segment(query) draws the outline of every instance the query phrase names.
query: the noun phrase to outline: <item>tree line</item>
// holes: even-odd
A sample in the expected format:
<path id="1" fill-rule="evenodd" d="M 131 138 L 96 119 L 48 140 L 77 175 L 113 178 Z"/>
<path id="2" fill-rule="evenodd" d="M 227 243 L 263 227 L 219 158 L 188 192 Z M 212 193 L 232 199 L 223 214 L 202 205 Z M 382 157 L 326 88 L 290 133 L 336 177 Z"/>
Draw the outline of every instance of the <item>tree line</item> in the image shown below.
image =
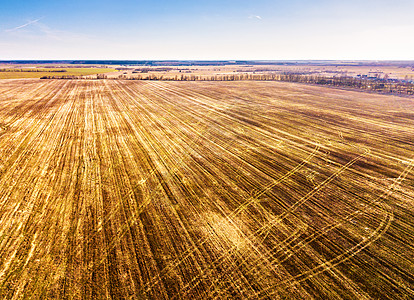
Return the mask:
<path id="1" fill-rule="evenodd" d="M 77 75 L 58 75 L 60 76 L 54 75 L 48 75 L 40 77 L 40 79 L 68 79 L 72 80 L 89 79 L 106 79 L 108 78 L 107 75 L 103 74 L 98 74 L 94 76 L 96 77 Z"/>
<path id="2" fill-rule="evenodd" d="M 159 74 L 152 74 L 128 76 L 123 74 L 115 78 L 109 78 L 110 79 L 131 80 L 146 80 L 169 81 L 277 81 L 303 83 L 319 85 L 323 85 L 348 88 L 360 89 L 382 93 L 392 93 L 399 94 L 414 95 L 414 81 L 383 78 L 359 78 L 343 75 L 330 77 L 317 74 L 306 74 L 285 72 L 283 73 L 275 73 L 253 74 L 246 73 L 205 75 L 183 74 L 172 76 L 166 76 Z M 55 76 L 44 76 L 40 79 L 108 79 L 105 74 L 98 74 L 93 77 L 75 76 L 71 75 Z"/>
<path id="3" fill-rule="evenodd" d="M 401 80 L 385 78 L 358 78 L 346 75 L 330 77 L 317 74 L 305 74 L 285 72 L 283 73 L 247 74 L 249 73 L 237 74 L 213 75 L 187 75 L 183 74 L 172 77 L 166 77 L 162 75 L 153 74 L 146 76 L 139 75 L 137 76 L 132 76 L 120 75 L 117 79 L 132 80 L 161 80 L 184 81 L 270 81 L 278 81 L 304 83 L 320 85 L 326 85 L 338 87 L 354 88 L 384 93 L 392 93 L 414 95 L 414 82 L 407 80 Z"/>

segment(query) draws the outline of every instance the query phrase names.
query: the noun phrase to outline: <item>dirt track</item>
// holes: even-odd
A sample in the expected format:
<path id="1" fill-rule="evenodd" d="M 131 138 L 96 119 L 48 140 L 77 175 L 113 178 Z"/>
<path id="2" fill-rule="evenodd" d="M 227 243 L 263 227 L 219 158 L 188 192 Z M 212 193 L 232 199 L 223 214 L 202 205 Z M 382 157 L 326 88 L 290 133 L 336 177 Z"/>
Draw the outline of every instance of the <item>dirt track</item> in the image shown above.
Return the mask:
<path id="1" fill-rule="evenodd" d="M 371 298 L 414 298 L 414 170 L 414 103 L 412 99 L 343 91 L 326 88 L 277 82 L 176 82 L 93 80 L 74 81 L 56 80 L 0 80 L 0 298 L 149 299 L 213 299 L 238 298 L 242 299 Z"/>

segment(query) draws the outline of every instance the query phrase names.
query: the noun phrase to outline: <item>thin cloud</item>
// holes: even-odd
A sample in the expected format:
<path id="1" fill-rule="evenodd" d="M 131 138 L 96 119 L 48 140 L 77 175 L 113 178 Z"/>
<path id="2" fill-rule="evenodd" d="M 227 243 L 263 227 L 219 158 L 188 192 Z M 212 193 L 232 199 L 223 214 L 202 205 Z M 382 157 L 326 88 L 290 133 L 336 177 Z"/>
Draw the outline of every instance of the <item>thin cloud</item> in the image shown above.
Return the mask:
<path id="1" fill-rule="evenodd" d="M 16 31 L 23 28 L 36 23 L 40 21 L 43 18 L 38 18 L 40 19 L 35 19 L 37 20 L 30 21 L 24 24 L 10 29 L 6 29 L 5 31 L 7 32 L 11 32 Z"/>
<path id="2" fill-rule="evenodd" d="M 258 15 L 251 15 L 247 18 L 251 19 L 255 19 L 262 20 L 262 17 Z"/>
<path id="3" fill-rule="evenodd" d="M 52 28 L 40 21 L 45 17 L 42 17 L 35 20 L 30 21 L 22 25 L 9 29 L 3 30 L 16 38 L 28 40 L 34 40 L 45 39 L 57 41 L 83 41 L 90 38 L 83 34 L 76 33 L 68 31 L 64 31 Z M 23 28 L 27 28 L 27 30 L 22 30 Z"/>

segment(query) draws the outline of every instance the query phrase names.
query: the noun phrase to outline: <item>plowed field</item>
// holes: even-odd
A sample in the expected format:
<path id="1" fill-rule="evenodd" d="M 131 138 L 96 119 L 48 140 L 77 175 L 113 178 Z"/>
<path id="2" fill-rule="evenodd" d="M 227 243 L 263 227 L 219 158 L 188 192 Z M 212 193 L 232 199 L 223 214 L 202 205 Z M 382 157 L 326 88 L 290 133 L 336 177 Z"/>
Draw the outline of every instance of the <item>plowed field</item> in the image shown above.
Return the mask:
<path id="1" fill-rule="evenodd" d="M 94 299 L 274 299 L 343 298 L 347 299 L 414 298 L 414 99 L 278 82 L 178 82 L 95 80 L 0 80 L 0 299 L 49 299 L 53 298 Z"/>

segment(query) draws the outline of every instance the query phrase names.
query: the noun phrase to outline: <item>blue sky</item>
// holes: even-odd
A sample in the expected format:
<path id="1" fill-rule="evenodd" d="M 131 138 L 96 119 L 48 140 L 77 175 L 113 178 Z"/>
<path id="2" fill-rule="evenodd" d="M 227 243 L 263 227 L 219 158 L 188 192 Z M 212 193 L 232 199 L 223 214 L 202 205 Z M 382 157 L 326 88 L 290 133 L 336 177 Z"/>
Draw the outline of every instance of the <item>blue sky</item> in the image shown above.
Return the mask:
<path id="1" fill-rule="evenodd" d="M 379 59 L 414 60 L 414 0 L 342 0 L 292 0 L 288 1 L 250 0 L 193 1 L 181 0 L 174 1 L 106 0 L 39 1 L 17 0 L 8 1 L 0 0 L 0 59 L 213 59 L 352 59 Z"/>

